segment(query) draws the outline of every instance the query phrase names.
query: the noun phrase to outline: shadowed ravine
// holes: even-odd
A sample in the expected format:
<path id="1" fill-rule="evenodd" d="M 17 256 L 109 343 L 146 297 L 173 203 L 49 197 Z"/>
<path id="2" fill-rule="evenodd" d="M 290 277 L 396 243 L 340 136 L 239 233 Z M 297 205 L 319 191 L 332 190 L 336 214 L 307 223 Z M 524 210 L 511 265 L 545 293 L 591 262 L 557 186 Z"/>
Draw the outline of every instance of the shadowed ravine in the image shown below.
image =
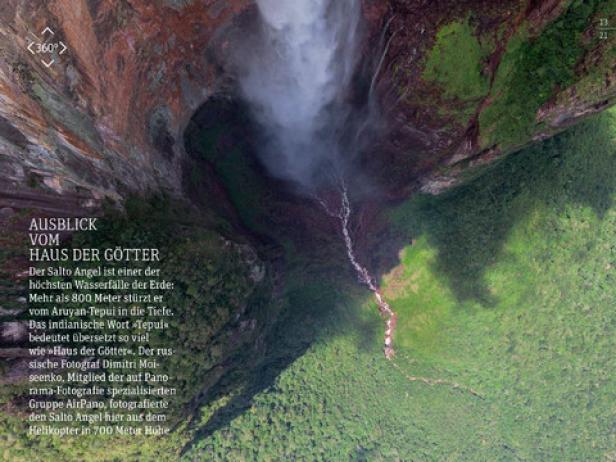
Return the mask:
<path id="1" fill-rule="evenodd" d="M 616 0 L 485 1 L 363 0 L 189 0 L 131 1 L 8 0 L 0 18 L 0 32 L 6 45 L 0 57 L 0 286 L 0 365 L 2 384 L 0 446 L 5 460 L 282 461 L 616 461 L 616 335 L 616 107 L 616 34 L 603 29 L 616 23 Z M 97 231 L 60 235 L 61 247 L 68 249 L 158 248 L 161 256 L 158 273 L 174 287 L 159 298 L 174 314 L 151 328 L 121 318 L 100 328 L 117 331 L 113 343 L 141 344 L 161 358 L 132 365 L 109 360 L 90 374 L 86 367 L 40 350 L 28 361 L 31 333 L 80 325 L 77 299 L 45 316 L 28 293 L 30 219 L 56 217 L 97 217 Z M 46 413 L 48 393 L 29 385 L 37 376 L 86 389 L 101 378 L 112 387 L 118 372 L 135 385 L 165 389 L 160 417 L 147 396 L 124 409 L 102 403 L 131 426 L 144 422 L 157 436 L 124 431 L 111 413 L 85 414 L 67 392 L 56 398 L 69 412 Z M 64 261 L 72 276 L 45 275 L 83 289 L 76 279 L 103 272 L 95 261 Z M 28 42 L 41 37 L 68 46 L 49 68 Z M 83 437 L 60 434 L 31 432 L 32 426 L 50 427 L 83 427 Z M 51 369 L 55 357 L 62 371 L 27 372 L 31 369 Z M 161 374 L 138 374 L 146 365 Z M 86 346 L 94 336 L 73 339 Z"/>

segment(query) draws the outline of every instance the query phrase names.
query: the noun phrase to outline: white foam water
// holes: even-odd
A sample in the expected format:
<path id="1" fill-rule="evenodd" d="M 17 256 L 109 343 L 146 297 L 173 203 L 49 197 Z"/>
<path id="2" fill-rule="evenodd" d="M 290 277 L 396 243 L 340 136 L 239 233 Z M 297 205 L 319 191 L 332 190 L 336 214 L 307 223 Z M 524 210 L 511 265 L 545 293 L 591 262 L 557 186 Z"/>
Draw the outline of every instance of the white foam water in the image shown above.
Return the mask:
<path id="1" fill-rule="evenodd" d="M 338 146 L 344 115 L 349 109 L 345 101 L 357 62 L 357 48 L 361 3 L 357 0 L 257 0 L 262 23 L 261 43 L 254 47 L 258 49 L 244 56 L 239 81 L 243 95 L 248 102 L 256 119 L 266 133 L 266 141 L 260 154 L 270 173 L 278 177 L 294 181 L 309 189 L 313 186 L 324 164 L 335 164 L 341 159 Z"/>

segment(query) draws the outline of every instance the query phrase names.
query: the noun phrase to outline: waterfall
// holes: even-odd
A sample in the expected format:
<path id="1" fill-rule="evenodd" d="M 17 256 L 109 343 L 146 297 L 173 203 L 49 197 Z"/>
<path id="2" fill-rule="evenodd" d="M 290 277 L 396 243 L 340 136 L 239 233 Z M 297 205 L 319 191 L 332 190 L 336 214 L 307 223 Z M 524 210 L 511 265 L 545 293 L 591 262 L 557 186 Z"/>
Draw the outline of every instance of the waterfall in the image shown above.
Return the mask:
<path id="1" fill-rule="evenodd" d="M 370 123 L 370 115 L 354 114 L 348 100 L 352 78 L 357 66 L 361 0 L 257 0 L 261 23 L 260 34 L 246 44 L 241 56 L 236 57 L 240 89 L 264 135 L 259 156 L 271 174 L 299 185 L 301 191 L 317 198 L 329 215 L 339 220 L 348 258 L 360 281 L 374 294 L 380 313 L 386 320 L 384 347 L 385 356 L 390 359 L 394 353 L 392 342 L 396 316 L 382 296 L 374 278 L 357 259 L 350 230 L 351 207 L 344 178 L 349 160 L 341 155 L 357 152 L 361 134 Z M 333 185 L 340 189 L 341 204 L 335 212 L 325 201 L 318 199 L 318 188 Z M 381 58 L 370 86 L 371 93 L 384 58 L 385 51 Z"/>
<path id="2" fill-rule="evenodd" d="M 346 100 L 358 59 L 357 47 L 361 5 L 359 0 L 257 0 L 261 21 L 261 32 L 258 43 L 248 45 L 241 58 L 239 80 L 241 92 L 249 104 L 254 117 L 265 134 L 259 155 L 271 174 L 277 177 L 293 181 L 305 190 L 313 191 L 322 178 L 320 174 L 326 165 L 340 165 L 342 161 L 339 145 L 346 118 L 351 111 Z"/>

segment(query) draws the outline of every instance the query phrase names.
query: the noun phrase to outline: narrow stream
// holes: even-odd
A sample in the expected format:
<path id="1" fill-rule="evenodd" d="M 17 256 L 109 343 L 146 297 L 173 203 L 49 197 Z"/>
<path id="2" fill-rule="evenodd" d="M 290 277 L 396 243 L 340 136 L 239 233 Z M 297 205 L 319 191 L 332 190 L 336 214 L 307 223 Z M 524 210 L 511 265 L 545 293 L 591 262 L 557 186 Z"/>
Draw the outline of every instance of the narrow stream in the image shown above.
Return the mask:
<path id="1" fill-rule="evenodd" d="M 393 346 L 393 337 L 397 319 L 396 315 L 384 298 L 375 280 L 369 272 L 367 268 L 363 266 L 358 262 L 354 249 L 353 241 L 349 229 L 350 217 L 352 212 L 344 180 L 340 180 L 340 205 L 337 211 L 332 209 L 325 200 L 317 197 L 317 200 L 325 210 L 327 214 L 339 220 L 348 258 L 356 273 L 359 281 L 366 286 L 373 293 L 378 306 L 380 315 L 385 319 L 384 348 L 384 354 L 387 359 L 392 359 L 395 353 Z"/>

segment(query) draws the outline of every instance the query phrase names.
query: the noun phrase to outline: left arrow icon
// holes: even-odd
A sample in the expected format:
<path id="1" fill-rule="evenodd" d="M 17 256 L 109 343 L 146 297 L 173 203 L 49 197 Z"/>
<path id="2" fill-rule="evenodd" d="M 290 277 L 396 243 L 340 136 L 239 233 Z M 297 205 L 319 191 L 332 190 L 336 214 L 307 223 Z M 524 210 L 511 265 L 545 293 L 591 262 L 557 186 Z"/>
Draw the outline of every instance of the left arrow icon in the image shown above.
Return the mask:
<path id="1" fill-rule="evenodd" d="M 27 48 L 29 52 L 30 51 L 33 55 L 34 54 L 36 53 L 32 50 L 32 46 L 35 45 L 35 42 L 31 42 L 28 46 Z"/>

